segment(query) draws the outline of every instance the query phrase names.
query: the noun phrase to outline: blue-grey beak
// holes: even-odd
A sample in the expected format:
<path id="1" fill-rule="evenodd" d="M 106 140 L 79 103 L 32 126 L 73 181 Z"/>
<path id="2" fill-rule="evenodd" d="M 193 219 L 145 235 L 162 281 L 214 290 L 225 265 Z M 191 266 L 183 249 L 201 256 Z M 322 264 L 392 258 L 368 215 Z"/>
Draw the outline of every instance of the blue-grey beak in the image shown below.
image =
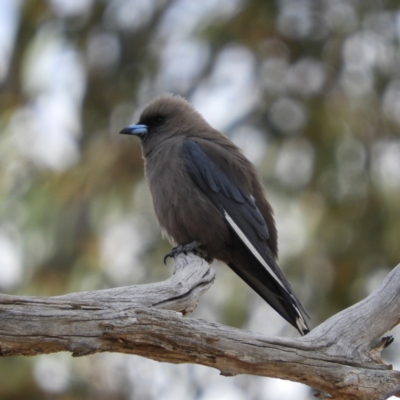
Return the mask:
<path id="1" fill-rule="evenodd" d="M 122 129 L 119 133 L 122 134 L 137 135 L 135 136 L 142 137 L 147 134 L 148 130 L 147 126 L 143 124 L 131 124 Z"/>

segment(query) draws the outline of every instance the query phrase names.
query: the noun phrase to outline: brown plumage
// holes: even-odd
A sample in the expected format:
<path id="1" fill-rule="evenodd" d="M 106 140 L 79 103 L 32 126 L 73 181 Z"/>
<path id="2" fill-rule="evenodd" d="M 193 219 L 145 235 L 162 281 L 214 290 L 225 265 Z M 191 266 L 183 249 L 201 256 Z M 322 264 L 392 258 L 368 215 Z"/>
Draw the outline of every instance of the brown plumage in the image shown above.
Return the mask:
<path id="1" fill-rule="evenodd" d="M 272 209 L 264 195 L 260 179 L 253 165 L 227 137 L 211 127 L 191 105 L 180 96 L 164 95 L 152 101 L 142 112 L 139 123 L 125 128 L 120 132 L 140 136 L 145 165 L 146 175 L 149 183 L 156 215 L 160 226 L 173 245 L 187 245 L 196 241 L 201 250 L 205 251 L 210 259 L 216 258 L 226 263 L 280 314 L 303 334 L 309 331 L 302 314 L 304 310 L 276 262 L 278 250 L 277 243 L 277 235 Z"/>

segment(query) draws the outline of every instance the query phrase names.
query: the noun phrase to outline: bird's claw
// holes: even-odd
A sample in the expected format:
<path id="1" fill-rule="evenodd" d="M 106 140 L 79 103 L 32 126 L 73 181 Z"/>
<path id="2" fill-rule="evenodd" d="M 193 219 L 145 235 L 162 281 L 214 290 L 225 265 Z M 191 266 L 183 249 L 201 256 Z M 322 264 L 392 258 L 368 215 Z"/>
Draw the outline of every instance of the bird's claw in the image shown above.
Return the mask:
<path id="1" fill-rule="evenodd" d="M 163 261 L 166 266 L 166 262 L 168 258 L 174 258 L 179 255 L 183 253 L 183 254 L 187 255 L 188 252 L 192 252 L 196 250 L 201 244 L 196 241 L 194 241 L 190 243 L 185 245 L 180 244 L 172 249 L 168 254 L 166 254 L 163 260 Z"/>
<path id="2" fill-rule="evenodd" d="M 170 252 L 166 254 L 163 260 L 163 261 L 166 266 L 166 262 L 168 258 L 175 258 L 175 256 L 182 253 L 182 249 L 183 247 L 181 244 L 173 248 Z"/>

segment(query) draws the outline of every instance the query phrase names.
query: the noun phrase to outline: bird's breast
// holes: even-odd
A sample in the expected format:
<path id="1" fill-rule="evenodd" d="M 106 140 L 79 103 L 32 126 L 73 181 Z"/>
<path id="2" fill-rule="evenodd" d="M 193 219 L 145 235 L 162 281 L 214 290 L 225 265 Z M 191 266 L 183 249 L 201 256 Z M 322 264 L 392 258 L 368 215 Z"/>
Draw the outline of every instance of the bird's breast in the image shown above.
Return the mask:
<path id="1" fill-rule="evenodd" d="M 152 196 L 155 213 L 160 227 L 164 234 L 173 245 L 190 243 L 195 240 L 211 248 L 223 248 L 229 239 L 229 229 L 216 208 L 193 181 L 188 172 L 186 165 L 178 147 L 161 150 L 151 158 L 146 160 L 146 176 L 148 180 Z"/>

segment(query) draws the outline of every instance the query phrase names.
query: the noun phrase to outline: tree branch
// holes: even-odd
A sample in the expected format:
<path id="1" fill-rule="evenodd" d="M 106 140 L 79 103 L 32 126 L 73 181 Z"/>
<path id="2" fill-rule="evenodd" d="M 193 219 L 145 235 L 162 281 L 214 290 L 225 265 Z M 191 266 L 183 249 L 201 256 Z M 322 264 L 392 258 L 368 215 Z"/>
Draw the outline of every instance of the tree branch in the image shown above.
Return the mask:
<path id="1" fill-rule="evenodd" d="M 201 320 L 182 318 L 196 307 L 199 298 L 211 285 L 215 276 L 214 272 L 205 261 L 193 255 L 180 256 L 175 260 L 175 274 L 169 279 L 160 283 L 73 294 L 47 298 L 0 295 L 0 356 L 34 355 L 62 351 L 69 351 L 78 356 L 107 351 L 141 355 L 155 360 L 174 363 L 193 363 L 205 365 L 219 369 L 223 375 L 230 376 L 244 373 L 286 379 L 307 384 L 319 390 L 322 398 L 326 392 L 336 399 L 384 399 L 400 391 L 400 373 L 382 362 L 380 352 L 391 342 L 387 337 L 376 343 L 378 338 L 399 323 L 400 313 L 400 266 L 395 268 L 376 291 L 364 300 L 329 319 L 303 338 L 267 338 L 261 335 Z"/>

